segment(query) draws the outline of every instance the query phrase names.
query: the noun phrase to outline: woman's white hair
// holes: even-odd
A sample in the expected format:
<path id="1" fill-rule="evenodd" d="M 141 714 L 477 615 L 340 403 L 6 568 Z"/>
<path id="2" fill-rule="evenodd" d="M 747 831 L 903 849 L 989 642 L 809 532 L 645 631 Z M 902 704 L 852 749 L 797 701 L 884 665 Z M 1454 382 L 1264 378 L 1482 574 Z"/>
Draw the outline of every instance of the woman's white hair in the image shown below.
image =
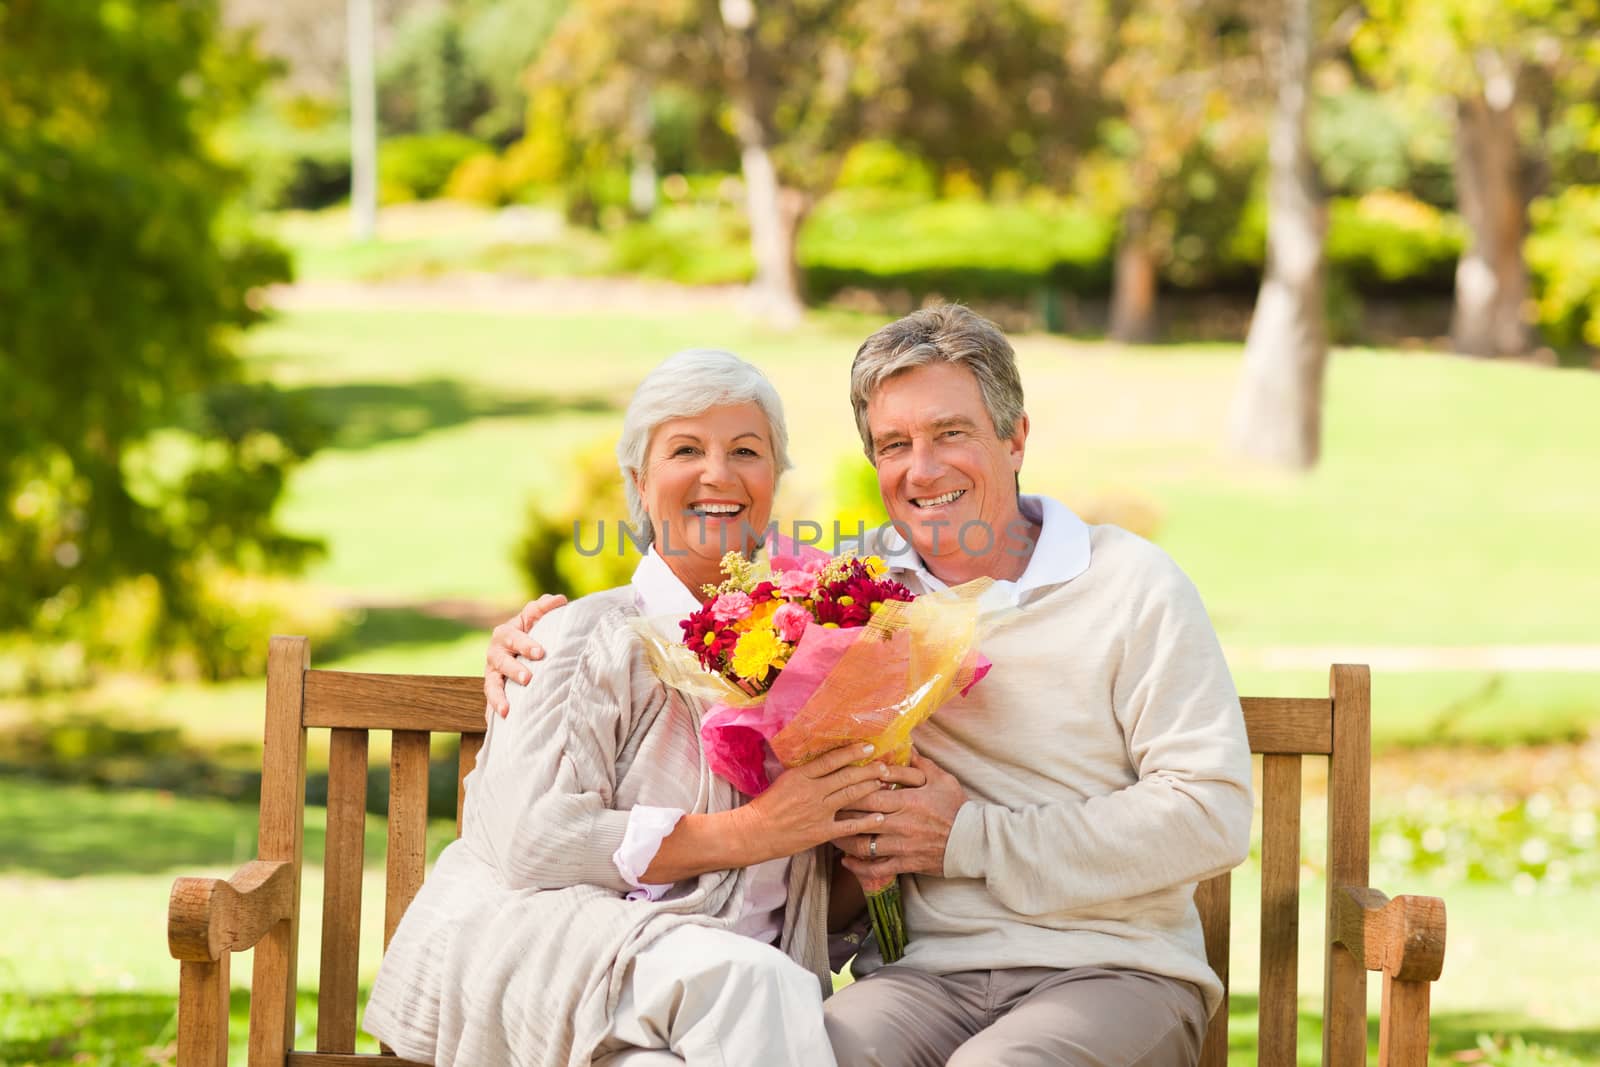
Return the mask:
<path id="1" fill-rule="evenodd" d="M 626 411 L 622 431 L 616 450 L 632 527 L 636 535 L 644 533 L 653 544 L 655 532 L 634 479 L 643 470 L 651 437 L 657 427 L 668 420 L 696 416 L 716 406 L 754 402 L 769 422 L 772 454 L 777 476 L 790 468 L 787 431 L 781 399 L 774 386 L 760 369 L 727 351 L 708 349 L 691 349 L 672 355 L 649 373 L 636 389 Z"/>

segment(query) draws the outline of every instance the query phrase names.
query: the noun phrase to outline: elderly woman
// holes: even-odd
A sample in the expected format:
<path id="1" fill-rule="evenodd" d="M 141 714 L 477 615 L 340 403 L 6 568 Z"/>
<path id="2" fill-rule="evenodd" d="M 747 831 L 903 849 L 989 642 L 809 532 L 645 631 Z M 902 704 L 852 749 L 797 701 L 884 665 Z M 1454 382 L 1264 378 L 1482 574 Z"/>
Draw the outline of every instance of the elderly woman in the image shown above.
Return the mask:
<path id="1" fill-rule="evenodd" d="M 729 545 L 754 550 L 743 534 L 766 528 L 779 475 L 788 466 L 786 429 L 778 395 L 761 372 L 726 352 L 691 351 L 670 358 L 641 383 L 627 411 L 618 452 L 635 529 L 648 529 L 652 544 L 628 586 L 584 597 L 540 623 L 533 634 L 546 651 L 544 666 L 527 685 L 511 687 L 512 716 L 494 717 L 467 790 L 461 838 L 446 849 L 394 934 L 364 1016 L 366 1029 L 403 1056 L 438 1064 L 833 1064 L 820 1009 L 830 985 L 826 942 L 831 840 L 872 829 L 882 815 L 839 815 L 886 782 L 917 783 L 918 771 L 859 762 L 865 753 L 853 746 L 781 775 L 766 792 L 748 802 L 709 770 L 697 735 L 701 708 L 653 677 L 628 617 L 681 618 L 701 606 L 696 590 L 720 580 L 719 559 Z"/>

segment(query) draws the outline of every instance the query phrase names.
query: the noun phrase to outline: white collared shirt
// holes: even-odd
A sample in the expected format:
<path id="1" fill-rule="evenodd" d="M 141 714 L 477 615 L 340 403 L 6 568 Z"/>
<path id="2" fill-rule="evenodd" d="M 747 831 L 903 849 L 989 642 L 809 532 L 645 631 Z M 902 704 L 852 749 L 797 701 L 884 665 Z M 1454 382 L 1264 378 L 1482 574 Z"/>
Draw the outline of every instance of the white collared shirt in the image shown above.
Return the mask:
<path id="1" fill-rule="evenodd" d="M 686 812 L 680 809 L 637 805 L 631 809 L 622 842 L 612 859 L 623 879 L 635 888 L 628 899 L 659 899 L 671 888 L 671 884 L 649 884 L 641 880 L 663 842 Z M 652 546 L 641 560 L 630 580 L 639 612 L 667 640 L 681 640 L 682 632 L 677 623 L 702 607 L 700 602 Z M 787 896 L 788 856 L 752 866 L 743 904 L 732 930 L 771 944 L 781 932 Z"/>

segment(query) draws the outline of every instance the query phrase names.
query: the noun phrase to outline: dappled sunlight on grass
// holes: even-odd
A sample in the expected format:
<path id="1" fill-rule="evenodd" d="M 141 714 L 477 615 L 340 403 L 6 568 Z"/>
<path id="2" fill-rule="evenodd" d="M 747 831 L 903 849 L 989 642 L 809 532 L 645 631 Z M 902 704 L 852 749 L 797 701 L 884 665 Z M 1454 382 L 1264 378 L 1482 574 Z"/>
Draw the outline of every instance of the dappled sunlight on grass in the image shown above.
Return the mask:
<path id="1" fill-rule="evenodd" d="M 228 872 L 256 855 L 258 810 L 254 803 L 237 803 L 145 789 L 110 790 L 0 775 L 0 877 L 26 875 L 66 879 L 206 869 Z M 305 853 L 307 863 L 321 863 L 326 821 L 323 807 L 306 808 Z M 380 815 L 368 815 L 364 848 L 368 864 L 382 864 L 387 823 Z M 369 778 L 374 807 L 382 807 L 388 772 L 384 756 L 373 754 Z M 430 824 L 430 847 L 435 854 L 454 835 L 453 821 Z M 453 794 L 453 762 L 434 767 L 430 778 Z M 307 788 L 312 795 L 326 792 L 326 783 L 313 774 Z"/>

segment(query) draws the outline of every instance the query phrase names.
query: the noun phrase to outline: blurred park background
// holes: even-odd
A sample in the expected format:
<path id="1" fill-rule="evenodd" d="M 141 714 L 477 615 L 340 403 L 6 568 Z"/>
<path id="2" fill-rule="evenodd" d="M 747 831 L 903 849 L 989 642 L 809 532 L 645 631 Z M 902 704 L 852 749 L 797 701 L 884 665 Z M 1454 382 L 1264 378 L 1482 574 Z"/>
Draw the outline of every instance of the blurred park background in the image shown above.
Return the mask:
<path id="1" fill-rule="evenodd" d="M 780 515 L 871 520 L 879 507 L 846 410 L 848 359 L 868 331 L 929 300 L 962 299 L 1014 331 L 1034 423 L 1025 486 L 1155 539 L 1201 587 L 1245 693 L 1319 695 L 1333 659 L 1374 666 L 1374 885 L 1447 898 L 1451 936 L 1433 1007 L 1437 1063 L 1600 1064 L 1600 373 L 1600 0 L 466 0 L 0 0 L 0 917 L 0 1063 L 171 1063 L 177 968 L 164 946 L 165 895 L 175 874 L 226 873 L 253 855 L 265 653 L 271 632 L 309 633 L 318 667 L 477 674 L 488 629 L 534 590 L 581 593 L 626 579 L 633 560 L 583 559 L 568 545 L 573 521 L 623 514 L 610 450 L 629 391 L 649 367 L 683 346 L 727 346 L 768 369 L 787 399 L 799 468 L 784 482 Z M 1302 1061 L 1319 1055 L 1322 825 L 1305 820 Z M 1254 904 L 1246 877 L 1236 879 L 1233 1047 L 1254 1063 Z M 302 988 L 314 983 L 321 832 L 312 813 Z M 376 962 L 377 908 L 368 906 L 367 981 Z M 383 821 L 372 819 L 369 860 L 381 865 Z"/>

